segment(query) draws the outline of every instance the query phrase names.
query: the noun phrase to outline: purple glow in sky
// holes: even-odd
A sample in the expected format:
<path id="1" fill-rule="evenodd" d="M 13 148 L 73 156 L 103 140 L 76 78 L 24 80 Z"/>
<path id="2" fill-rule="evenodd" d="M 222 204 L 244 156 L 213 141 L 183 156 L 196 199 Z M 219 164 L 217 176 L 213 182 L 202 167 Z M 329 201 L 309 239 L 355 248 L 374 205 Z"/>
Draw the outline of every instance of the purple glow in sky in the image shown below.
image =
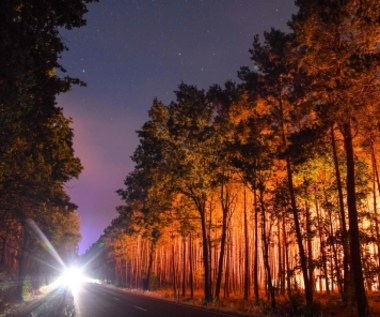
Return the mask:
<path id="1" fill-rule="evenodd" d="M 86 27 L 61 33 L 70 51 L 63 54 L 61 62 L 71 76 L 79 77 L 87 83 L 87 88 L 74 87 L 73 91 L 59 97 L 58 102 L 64 109 L 65 114 L 73 118 L 74 137 L 74 147 L 84 166 L 84 170 L 78 180 L 74 180 L 67 184 L 67 190 L 73 202 L 77 204 L 81 222 L 82 239 L 78 251 L 82 253 L 95 242 L 117 214 L 115 208 L 122 203 L 115 191 L 123 186 L 124 177 L 134 168 L 130 158 L 138 143 L 136 132 L 148 118 L 147 113 L 154 97 L 168 103 L 174 96 L 173 92 L 181 81 L 206 89 L 214 83 L 222 84 L 228 80 L 237 80 L 236 73 L 240 66 L 250 65 L 248 50 L 253 42 L 253 36 L 271 28 L 286 29 L 286 23 L 296 9 L 293 0 L 104 0 L 89 6 Z"/>

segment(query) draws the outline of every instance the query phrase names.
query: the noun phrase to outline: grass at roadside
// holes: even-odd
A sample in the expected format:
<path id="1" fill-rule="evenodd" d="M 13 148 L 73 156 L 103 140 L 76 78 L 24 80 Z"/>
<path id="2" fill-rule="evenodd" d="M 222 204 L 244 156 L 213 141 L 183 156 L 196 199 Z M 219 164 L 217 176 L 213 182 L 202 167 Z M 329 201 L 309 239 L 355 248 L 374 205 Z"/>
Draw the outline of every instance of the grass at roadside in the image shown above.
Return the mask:
<path id="1" fill-rule="evenodd" d="M 246 301 L 241 299 L 238 295 L 227 298 L 222 298 L 217 301 L 215 300 L 207 304 L 207 308 L 229 313 L 236 313 L 242 316 L 260 316 L 283 317 L 304 317 L 307 311 L 301 293 L 294 293 L 291 298 L 280 296 L 276 297 L 277 303 L 276 311 L 271 310 L 265 294 L 261 294 L 261 298 L 257 303 L 253 297 Z M 335 293 L 325 294 L 327 293 L 315 293 L 315 305 L 313 310 L 314 316 L 323 317 L 357 317 L 356 307 L 345 305 L 340 298 L 339 294 Z M 205 307 L 202 292 L 196 292 L 193 298 L 186 296 L 175 296 L 173 289 L 166 289 L 151 291 L 145 291 L 138 289 L 125 289 L 126 291 L 147 296 L 179 302 L 180 303 Z M 380 292 L 372 292 L 368 294 L 368 299 L 371 312 L 371 316 L 380 316 Z"/>

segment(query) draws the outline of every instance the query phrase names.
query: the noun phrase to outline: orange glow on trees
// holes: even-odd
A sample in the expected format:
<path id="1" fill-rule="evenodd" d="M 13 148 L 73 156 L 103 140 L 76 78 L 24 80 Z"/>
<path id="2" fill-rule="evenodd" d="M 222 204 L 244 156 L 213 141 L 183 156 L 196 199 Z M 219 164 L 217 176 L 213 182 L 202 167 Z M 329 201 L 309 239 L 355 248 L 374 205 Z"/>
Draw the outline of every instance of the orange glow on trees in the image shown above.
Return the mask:
<path id="1" fill-rule="evenodd" d="M 154 100 L 149 120 L 139 132 L 140 144 L 133 157 L 137 167 L 125 180 L 126 189 L 119 191 L 126 204 L 119 209 L 120 215 L 101 239 L 106 245 L 105 259 L 112 264 L 102 276 L 127 287 L 170 288 L 175 296 L 203 289 L 205 301 L 236 295 L 248 299 L 253 293 L 257 303 L 266 294 L 271 307 L 275 310 L 278 294 L 290 297 L 301 289 L 304 293 L 307 310 L 312 312 L 315 292 L 338 292 L 345 302 L 356 301 L 360 316 L 368 315 L 366 292 L 380 289 L 379 222 L 380 183 L 378 170 L 379 110 L 379 71 L 377 43 L 373 35 L 379 32 L 378 21 L 373 20 L 376 4 L 372 1 L 364 1 L 361 12 L 357 1 L 348 1 L 335 7 L 329 2 L 322 4 L 317 1 L 297 1 L 300 11 L 291 23 L 294 33 L 288 34 L 273 30 L 265 34 L 263 43 L 256 37 L 250 52 L 255 69 L 242 68 L 239 73 L 242 84 L 227 82 L 224 87 L 212 86 L 207 92 L 181 83 L 176 93 L 176 100 L 168 105 Z M 336 16 L 332 27 L 326 24 L 332 18 L 324 13 L 331 9 Z M 360 28 L 364 25 L 374 33 L 366 36 Z M 349 13 L 351 9 L 358 13 L 354 17 Z M 336 44 L 333 40 L 339 35 L 341 40 Z M 352 295 L 354 281 L 356 298 Z M 152 234 L 159 231 L 156 240 Z"/>

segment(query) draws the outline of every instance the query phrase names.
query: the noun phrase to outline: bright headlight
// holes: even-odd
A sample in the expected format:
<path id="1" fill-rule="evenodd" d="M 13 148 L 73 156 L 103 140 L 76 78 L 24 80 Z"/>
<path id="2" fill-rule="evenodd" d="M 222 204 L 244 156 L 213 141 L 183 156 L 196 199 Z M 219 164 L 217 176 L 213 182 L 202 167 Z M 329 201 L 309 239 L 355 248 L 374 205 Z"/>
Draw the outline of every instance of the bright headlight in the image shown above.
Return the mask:
<path id="1" fill-rule="evenodd" d="M 77 267 L 70 267 L 66 269 L 62 275 L 59 280 L 60 280 L 60 284 L 70 288 L 74 291 L 76 291 L 80 286 L 82 282 L 83 284 L 84 279 L 85 279 L 83 274 L 82 269 L 81 269 Z"/>

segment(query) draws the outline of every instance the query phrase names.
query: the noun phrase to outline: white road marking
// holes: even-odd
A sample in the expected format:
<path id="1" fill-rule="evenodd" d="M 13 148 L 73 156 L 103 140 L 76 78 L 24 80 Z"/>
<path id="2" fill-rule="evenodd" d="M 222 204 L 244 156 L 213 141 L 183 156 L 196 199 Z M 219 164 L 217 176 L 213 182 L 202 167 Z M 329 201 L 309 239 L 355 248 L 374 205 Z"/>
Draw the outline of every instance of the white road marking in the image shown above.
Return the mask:
<path id="1" fill-rule="evenodd" d="M 141 310 L 145 312 L 147 312 L 147 309 L 141 307 L 136 305 L 134 305 L 135 308 Z"/>

